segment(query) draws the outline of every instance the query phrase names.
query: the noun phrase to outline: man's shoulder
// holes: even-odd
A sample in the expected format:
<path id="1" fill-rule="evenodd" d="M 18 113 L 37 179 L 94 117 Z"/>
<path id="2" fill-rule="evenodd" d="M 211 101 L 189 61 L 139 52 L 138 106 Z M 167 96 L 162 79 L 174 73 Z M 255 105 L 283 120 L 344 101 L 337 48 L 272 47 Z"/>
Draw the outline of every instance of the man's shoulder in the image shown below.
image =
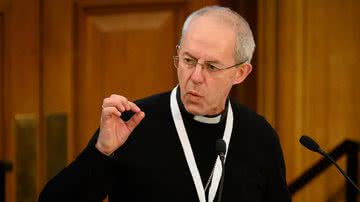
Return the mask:
<path id="1" fill-rule="evenodd" d="M 245 144 L 247 149 L 255 149 L 257 154 L 267 156 L 273 152 L 274 148 L 279 148 L 279 137 L 275 129 L 271 125 L 264 117 L 253 110 L 243 105 L 236 103 L 232 103 L 235 121 L 234 130 L 239 133 L 233 137 L 235 142 L 240 143 L 243 147 Z"/>
<path id="2" fill-rule="evenodd" d="M 261 115 L 257 113 L 257 112 L 250 108 L 233 100 L 231 100 L 232 108 L 233 106 L 234 115 L 240 122 L 245 123 L 248 125 L 251 124 L 259 124 L 261 125 L 267 123 L 266 119 Z"/>
<path id="3" fill-rule="evenodd" d="M 252 137 L 257 138 L 265 138 L 265 139 L 269 138 L 273 139 L 273 138 L 277 139 L 277 134 L 273 127 L 271 125 L 266 119 L 265 117 L 259 114 L 253 110 L 246 106 L 233 101 L 231 102 L 232 104 L 234 113 L 234 117 L 237 123 L 237 126 L 240 131 L 247 131 Z"/>

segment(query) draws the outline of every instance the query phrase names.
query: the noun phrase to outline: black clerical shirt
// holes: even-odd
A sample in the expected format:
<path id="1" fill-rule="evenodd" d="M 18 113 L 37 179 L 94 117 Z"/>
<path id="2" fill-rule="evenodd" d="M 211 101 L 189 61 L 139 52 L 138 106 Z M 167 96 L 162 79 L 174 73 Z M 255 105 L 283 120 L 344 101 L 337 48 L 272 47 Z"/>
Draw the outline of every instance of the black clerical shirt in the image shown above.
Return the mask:
<path id="1" fill-rule="evenodd" d="M 74 161 L 51 180 L 46 185 L 40 196 L 39 201 L 89 201 L 100 202 L 109 194 L 109 202 L 131 201 L 188 202 L 199 201 L 193 181 L 175 127 L 170 110 L 170 92 L 152 96 L 136 102 L 146 115 L 144 119 L 129 137 L 126 143 L 116 151 L 112 157 L 105 156 L 94 147 L 98 133 L 97 131 L 89 144 L 79 156 Z M 226 161 L 225 178 L 222 201 L 227 202 L 238 201 L 261 202 L 269 201 L 286 202 L 291 201 L 289 193 L 286 186 L 284 162 L 278 137 L 276 133 L 264 118 L 241 105 L 231 102 L 234 114 L 234 125 Z M 224 128 L 224 122 L 210 125 L 198 122 L 193 119 L 192 115 L 182 111 L 184 122 L 190 141 L 203 183 L 205 184 L 211 172 L 216 157 L 215 148 L 215 140 L 222 135 Z M 129 114 L 122 118 L 130 118 Z"/>

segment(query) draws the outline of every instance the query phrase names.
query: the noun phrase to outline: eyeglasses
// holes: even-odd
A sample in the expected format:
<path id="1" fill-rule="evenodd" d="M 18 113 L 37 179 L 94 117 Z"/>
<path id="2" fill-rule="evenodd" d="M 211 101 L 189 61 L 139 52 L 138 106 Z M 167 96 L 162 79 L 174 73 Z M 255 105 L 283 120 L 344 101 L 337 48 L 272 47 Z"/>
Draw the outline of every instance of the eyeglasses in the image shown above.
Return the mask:
<path id="1" fill-rule="evenodd" d="M 191 57 L 187 56 L 175 56 L 173 57 L 174 61 L 174 64 L 176 68 L 183 67 L 189 69 L 191 69 L 195 68 L 199 63 L 202 67 L 204 67 L 206 71 L 210 73 L 217 72 L 235 67 L 243 64 L 246 63 L 247 60 L 244 61 L 227 67 L 217 67 L 214 65 L 206 62 L 202 64 L 200 63 L 195 59 Z"/>

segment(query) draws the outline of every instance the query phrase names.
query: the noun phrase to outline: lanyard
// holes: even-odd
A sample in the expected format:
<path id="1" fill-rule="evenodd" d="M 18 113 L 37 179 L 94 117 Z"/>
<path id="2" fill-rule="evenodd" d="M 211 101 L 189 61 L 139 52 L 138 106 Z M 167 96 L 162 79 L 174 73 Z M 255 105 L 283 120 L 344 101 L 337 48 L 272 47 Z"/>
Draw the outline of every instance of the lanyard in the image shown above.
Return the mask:
<path id="1" fill-rule="evenodd" d="M 170 102 L 170 106 L 172 115 L 179 138 L 186 158 L 187 163 L 193 179 L 197 192 L 198 197 L 200 202 L 206 202 L 205 192 L 200 175 L 193 153 L 185 128 L 182 117 L 176 97 L 176 92 L 178 87 L 176 87 L 171 91 Z M 221 163 L 219 157 L 217 157 L 209 191 L 208 197 L 208 201 L 211 202 L 214 200 L 217 191 L 221 176 L 221 169 L 222 171 Z M 227 146 L 226 150 L 228 150 L 230 140 L 232 132 L 233 124 L 233 114 L 231 105 L 229 100 L 229 105 L 228 109 L 225 129 L 224 133 L 223 138 Z"/>

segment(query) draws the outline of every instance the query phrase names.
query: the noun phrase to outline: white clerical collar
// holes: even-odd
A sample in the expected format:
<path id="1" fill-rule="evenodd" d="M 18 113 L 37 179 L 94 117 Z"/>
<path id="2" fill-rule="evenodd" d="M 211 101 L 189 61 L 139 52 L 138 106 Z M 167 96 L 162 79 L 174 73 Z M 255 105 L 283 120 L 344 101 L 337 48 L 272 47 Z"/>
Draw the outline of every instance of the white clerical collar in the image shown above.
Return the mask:
<path id="1" fill-rule="evenodd" d="M 226 104 L 225 108 L 223 112 L 217 115 L 213 116 L 195 115 L 193 115 L 191 114 L 193 116 L 193 120 L 194 120 L 201 123 L 210 124 L 217 124 L 221 122 L 222 120 L 226 118 L 228 103 L 227 101 Z M 180 109 L 181 111 L 190 115 L 190 114 L 191 113 L 187 112 L 181 100 L 180 95 L 180 90 L 179 87 L 176 93 L 176 98 L 179 104 Z"/>
<path id="2" fill-rule="evenodd" d="M 202 123 L 211 124 L 216 124 L 220 122 L 221 118 L 222 115 L 220 114 L 214 117 L 208 117 L 200 115 L 196 115 L 192 118 L 195 120 Z"/>

